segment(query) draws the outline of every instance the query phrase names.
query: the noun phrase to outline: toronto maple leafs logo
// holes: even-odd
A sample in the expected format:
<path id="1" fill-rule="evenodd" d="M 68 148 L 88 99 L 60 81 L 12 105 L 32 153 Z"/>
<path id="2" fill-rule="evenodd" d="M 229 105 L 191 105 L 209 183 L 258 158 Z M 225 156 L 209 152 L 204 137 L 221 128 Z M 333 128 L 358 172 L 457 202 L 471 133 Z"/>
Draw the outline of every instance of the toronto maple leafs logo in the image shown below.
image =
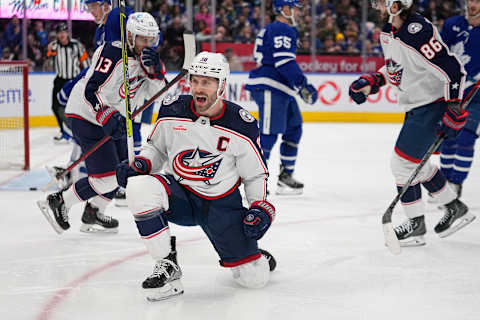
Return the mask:
<path id="1" fill-rule="evenodd" d="M 465 45 L 469 40 L 469 38 L 470 34 L 466 31 L 462 31 L 457 34 L 457 43 L 453 44 L 450 48 L 450 51 L 454 53 L 463 65 L 464 65 L 468 64 L 471 60 L 471 56 L 467 53 L 465 49 Z M 460 31 L 461 30 L 457 27 L 458 31 Z M 454 28 L 456 27 L 455 25 Z"/>
<path id="2" fill-rule="evenodd" d="M 403 67 L 397 63 L 392 59 L 387 59 L 386 62 L 386 67 L 389 79 L 391 84 L 397 86 L 399 86 L 401 82 L 403 71 Z"/>
<path id="3" fill-rule="evenodd" d="M 197 147 L 195 150 L 191 149 L 180 152 L 173 158 L 173 169 L 176 174 L 180 176 L 180 180 L 202 181 L 206 184 L 210 184 L 210 180 L 213 179 L 221 163 L 222 159 L 219 155 L 215 155 L 207 151 L 201 150 Z"/>

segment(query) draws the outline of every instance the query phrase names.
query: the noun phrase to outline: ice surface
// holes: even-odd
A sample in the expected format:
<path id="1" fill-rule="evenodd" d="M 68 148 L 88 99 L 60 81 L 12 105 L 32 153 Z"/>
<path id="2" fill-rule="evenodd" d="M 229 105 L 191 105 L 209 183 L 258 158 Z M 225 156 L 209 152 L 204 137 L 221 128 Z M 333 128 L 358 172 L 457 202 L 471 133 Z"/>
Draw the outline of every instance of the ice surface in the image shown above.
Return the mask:
<path id="1" fill-rule="evenodd" d="M 480 237 L 478 220 L 449 238 L 441 239 L 434 234 L 433 227 L 442 215 L 434 206 L 428 206 L 426 246 L 417 248 L 404 248 L 400 256 L 392 256 L 384 246 L 380 218 L 395 194 L 394 182 L 389 170 L 389 160 L 400 125 L 387 124 L 320 124 L 305 124 L 298 162 L 296 177 L 306 185 L 304 195 L 297 197 L 270 197 L 278 210 L 276 222 L 259 244 L 276 256 L 278 267 L 271 275 L 271 281 L 264 289 L 249 290 L 238 287 L 231 278 L 231 271 L 218 266 L 218 257 L 199 228 L 171 227 L 178 240 L 178 259 L 184 273 L 183 282 L 185 294 L 175 299 L 154 303 L 145 301 L 140 284 L 153 269 L 153 263 L 138 237 L 133 219 L 126 208 L 109 207 L 107 212 L 120 220 L 120 232 L 116 235 L 90 235 L 79 232 L 82 205 L 74 206 L 70 213 L 72 228 L 61 236 L 56 235 L 36 206 L 35 201 L 46 196 L 40 191 L 0 191 L 0 258 L 0 319 L 173 319 L 222 319 L 298 319 L 351 320 L 480 319 Z M 32 129 L 32 170 L 40 170 L 45 165 L 65 165 L 69 155 L 69 146 L 53 146 L 54 129 Z M 474 214 L 479 215 L 480 165 L 476 160 L 470 176 L 464 185 L 464 199 Z M 270 166 L 272 171 L 270 188 L 274 189 L 278 172 L 278 151 L 274 151 Z M 3 171 L 0 183 L 4 185 L 19 173 Z M 403 213 L 398 207 L 394 214 L 394 224 L 403 221 Z"/>

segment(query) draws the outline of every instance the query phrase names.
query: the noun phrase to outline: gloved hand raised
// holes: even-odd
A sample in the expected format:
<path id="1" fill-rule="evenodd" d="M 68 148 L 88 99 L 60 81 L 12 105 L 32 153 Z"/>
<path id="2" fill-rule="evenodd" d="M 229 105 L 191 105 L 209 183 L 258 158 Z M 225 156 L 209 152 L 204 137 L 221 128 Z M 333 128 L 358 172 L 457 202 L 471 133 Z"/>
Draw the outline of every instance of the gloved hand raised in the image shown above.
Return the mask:
<path id="1" fill-rule="evenodd" d="M 272 204 L 266 201 L 254 201 L 249 210 L 245 214 L 243 221 L 243 225 L 244 233 L 247 237 L 258 240 L 263 237 L 265 233 L 269 228 L 275 217 L 275 209 Z"/>
<path id="2" fill-rule="evenodd" d="M 107 106 L 103 106 L 97 111 L 96 118 L 97 122 L 102 126 L 104 131 L 106 135 L 111 136 L 115 140 L 121 139 L 125 136 L 126 132 L 126 127 L 125 118 L 121 115 L 119 111 L 113 108 Z"/>
<path id="3" fill-rule="evenodd" d="M 132 176 L 142 175 L 149 174 L 151 167 L 150 161 L 148 159 L 136 157 L 131 167 L 129 164 L 127 159 L 118 164 L 116 168 L 116 175 L 117 181 L 119 186 L 126 187 L 128 178 Z"/>
<path id="4" fill-rule="evenodd" d="M 357 104 L 361 104 L 365 102 L 368 95 L 378 93 L 381 86 L 385 85 L 385 80 L 383 76 L 379 73 L 371 73 L 362 75 L 359 79 L 353 81 L 349 88 L 349 95 Z"/>
<path id="5" fill-rule="evenodd" d="M 156 50 L 150 47 L 146 47 L 142 52 L 141 59 L 144 66 L 149 67 L 146 69 L 151 69 L 149 73 L 150 76 L 153 76 L 160 80 L 163 79 L 166 72 L 165 67 L 159 56 L 159 55 Z"/>

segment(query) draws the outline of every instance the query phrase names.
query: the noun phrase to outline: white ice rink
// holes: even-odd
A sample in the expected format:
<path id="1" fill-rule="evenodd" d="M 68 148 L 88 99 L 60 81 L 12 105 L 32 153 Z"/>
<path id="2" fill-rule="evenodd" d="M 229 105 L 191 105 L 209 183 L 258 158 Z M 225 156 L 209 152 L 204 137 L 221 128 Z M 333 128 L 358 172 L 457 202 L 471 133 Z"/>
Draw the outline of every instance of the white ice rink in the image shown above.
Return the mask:
<path id="1" fill-rule="evenodd" d="M 304 195 L 297 197 L 270 197 L 277 208 L 277 220 L 259 244 L 276 256 L 278 267 L 271 275 L 271 282 L 262 290 L 249 290 L 241 288 L 233 282 L 230 270 L 219 267 L 217 255 L 199 228 L 171 227 L 178 240 L 178 259 L 183 271 L 184 295 L 164 302 L 151 303 L 144 299 L 140 283 L 152 272 L 153 264 L 138 236 L 133 219 L 126 208 L 109 207 L 107 212 L 120 220 L 119 235 L 90 235 L 79 232 L 82 205 L 77 205 L 70 212 L 71 229 L 58 237 L 37 208 L 34 202 L 47 196 L 40 191 L 0 191 L 0 320 L 25 319 L 46 320 L 67 319 L 102 319 L 237 320 L 241 319 L 404 320 L 428 319 L 437 320 L 480 320 L 480 219 L 448 238 L 441 239 L 434 234 L 433 227 L 443 214 L 433 206 L 428 206 L 426 217 L 428 230 L 426 247 L 405 248 L 400 256 L 392 256 L 384 246 L 380 217 L 395 195 L 394 181 L 390 173 L 389 160 L 400 125 L 382 124 L 306 124 L 295 176 L 306 184 Z M 54 129 L 32 129 L 32 168 L 37 170 L 46 165 L 65 165 L 70 150 L 69 146 L 53 146 Z M 464 200 L 475 215 L 480 216 L 480 162 L 478 158 L 464 187 Z M 275 184 L 278 171 L 278 152 L 274 152 L 270 166 L 272 171 L 271 186 Z M 403 221 L 403 212 L 397 207 L 393 222 Z M 0 186 L 10 180 L 12 175 L 2 174 Z"/>

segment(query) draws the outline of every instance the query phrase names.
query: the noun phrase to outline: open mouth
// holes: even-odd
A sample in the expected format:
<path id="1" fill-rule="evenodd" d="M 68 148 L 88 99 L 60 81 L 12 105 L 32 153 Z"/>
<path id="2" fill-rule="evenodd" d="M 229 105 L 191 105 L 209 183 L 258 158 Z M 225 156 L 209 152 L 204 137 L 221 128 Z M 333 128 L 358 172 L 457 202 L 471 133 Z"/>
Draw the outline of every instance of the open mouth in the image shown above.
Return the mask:
<path id="1" fill-rule="evenodd" d="M 203 96 L 197 96 L 196 98 L 196 102 L 201 103 L 201 104 L 206 103 L 207 99 L 207 97 Z"/>

